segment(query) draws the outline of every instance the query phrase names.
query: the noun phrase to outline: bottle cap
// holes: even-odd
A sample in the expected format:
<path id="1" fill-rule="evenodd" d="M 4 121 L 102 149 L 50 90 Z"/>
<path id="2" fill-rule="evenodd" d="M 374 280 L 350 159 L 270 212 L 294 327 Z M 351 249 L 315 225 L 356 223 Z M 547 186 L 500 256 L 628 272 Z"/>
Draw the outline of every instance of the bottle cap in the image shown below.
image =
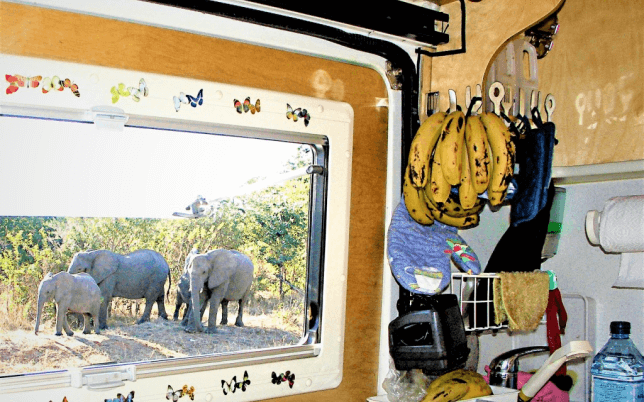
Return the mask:
<path id="1" fill-rule="evenodd" d="M 611 322 L 610 327 L 611 334 L 630 334 L 630 330 L 631 326 L 630 322 L 622 321 L 615 321 Z"/>

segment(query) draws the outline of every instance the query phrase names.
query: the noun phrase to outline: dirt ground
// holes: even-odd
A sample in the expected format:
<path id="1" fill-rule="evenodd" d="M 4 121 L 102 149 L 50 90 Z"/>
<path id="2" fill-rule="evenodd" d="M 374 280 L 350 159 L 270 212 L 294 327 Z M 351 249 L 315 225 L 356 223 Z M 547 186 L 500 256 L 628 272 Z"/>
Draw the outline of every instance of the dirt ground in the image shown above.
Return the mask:
<path id="1" fill-rule="evenodd" d="M 134 323 L 134 319 L 123 319 L 118 322 L 108 321 L 109 328 L 98 335 L 93 333 L 86 335 L 80 330 L 75 330 L 74 336 L 55 336 L 52 322 L 42 323 L 37 336 L 34 331 L 20 330 L 0 333 L 0 373 L 7 374 L 44 371 L 106 363 L 136 362 L 197 355 L 253 349 L 296 344 L 301 336 L 301 328 L 282 324 L 268 316 L 259 316 L 245 315 L 244 319 L 245 327 L 239 328 L 230 323 L 226 326 L 218 326 L 218 332 L 214 334 L 196 333 L 187 333 L 178 321 L 158 319 L 155 314 L 151 321 L 138 325 Z"/>

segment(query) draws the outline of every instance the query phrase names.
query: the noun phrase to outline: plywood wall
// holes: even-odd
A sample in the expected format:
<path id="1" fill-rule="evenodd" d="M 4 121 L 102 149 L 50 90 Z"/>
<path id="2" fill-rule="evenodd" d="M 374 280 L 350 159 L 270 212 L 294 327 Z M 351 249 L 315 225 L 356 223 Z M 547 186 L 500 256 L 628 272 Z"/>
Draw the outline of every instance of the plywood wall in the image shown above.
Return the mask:
<path id="1" fill-rule="evenodd" d="M 644 15 L 644 4 L 640 1 L 618 0 L 567 0 L 559 14 L 560 31 L 555 40 L 555 47 L 547 56 L 538 62 L 540 89 L 555 96 L 556 108 L 553 119 L 557 126 L 557 136 L 561 142 L 555 149 L 554 166 L 570 166 L 644 159 L 644 29 L 642 22 Z"/>
<path id="2" fill-rule="evenodd" d="M 509 39 L 516 36 L 557 10 L 561 27 L 552 52 L 538 62 L 539 87 L 544 95 L 550 93 L 554 95 L 556 104 L 553 120 L 557 126 L 559 144 L 555 149 L 554 166 L 572 166 L 638 160 L 644 159 L 644 29 L 641 22 L 644 17 L 644 7 L 641 2 L 625 0 L 607 1 L 598 0 L 535 1 L 494 1 L 466 2 L 466 17 L 467 53 L 435 58 L 423 68 L 424 87 L 422 92 L 437 91 L 441 93 L 441 109 L 446 111 L 448 104 L 447 90 L 454 89 L 457 93 L 458 104 L 464 105 L 465 88 L 482 82 L 491 62 Z M 450 2 L 444 6 L 450 17 L 450 43 L 437 49 L 441 51 L 460 48 L 459 2 Z"/>
<path id="3" fill-rule="evenodd" d="M 373 70 L 343 63 L 180 32 L 89 16 L 0 2 L 0 53 L 38 57 L 186 77 L 343 101 L 352 105 L 355 114 L 349 258 L 348 287 L 343 381 L 339 388 L 328 391 L 283 398 L 284 401 L 361 401 L 377 393 L 377 380 L 384 241 L 385 197 L 388 121 L 386 108 L 375 108 L 376 98 L 387 98 L 386 87 L 380 75 Z"/>
<path id="4" fill-rule="evenodd" d="M 467 85 L 474 89 L 478 83 L 484 88 L 484 78 L 490 64 L 507 40 L 543 19 L 559 7 L 565 0 L 545 0 L 541 1 L 523 0 L 486 0 L 478 2 L 466 1 L 466 52 L 447 56 L 434 57 L 431 63 L 426 63 L 422 73 L 424 82 L 428 82 L 432 92 L 440 92 L 440 109 L 444 111 L 449 107 L 448 89 L 456 91 L 458 104 L 465 109 L 465 92 Z M 460 2 L 456 1 L 445 5 L 444 9 L 450 16 L 449 28 L 450 42 L 446 45 L 437 47 L 437 52 L 462 49 Z"/>

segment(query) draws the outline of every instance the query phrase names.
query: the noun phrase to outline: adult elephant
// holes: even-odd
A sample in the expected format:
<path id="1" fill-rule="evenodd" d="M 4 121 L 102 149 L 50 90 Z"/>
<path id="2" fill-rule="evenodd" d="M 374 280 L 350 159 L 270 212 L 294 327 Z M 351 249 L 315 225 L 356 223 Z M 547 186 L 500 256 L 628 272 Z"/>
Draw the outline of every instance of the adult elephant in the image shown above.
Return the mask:
<path id="1" fill-rule="evenodd" d="M 113 297 L 121 297 L 131 299 L 138 299 L 145 298 L 146 304 L 143 314 L 137 322 L 139 324 L 150 320 L 150 315 L 153 304 L 157 302 L 159 317 L 167 319 L 164 302 L 164 288 L 166 279 L 170 280 L 170 269 L 164 258 L 157 252 L 150 250 L 138 250 L 126 255 L 117 254 L 108 250 L 94 250 L 96 251 L 80 252 L 75 255 L 67 271 L 72 274 L 85 272 L 92 276 L 100 288 L 102 298 L 99 315 L 99 329 L 107 329 L 107 310 Z"/>
<path id="2" fill-rule="evenodd" d="M 197 254 L 191 258 L 188 268 L 188 274 L 190 279 L 191 317 L 196 331 L 203 333 L 204 329 L 201 323 L 200 305 L 200 291 L 206 286 L 211 295 L 209 309 L 208 327 L 205 332 L 212 333 L 216 332 L 216 322 L 218 306 L 223 301 L 239 301 L 239 310 L 235 325 L 243 327 L 243 309 L 247 302 L 250 294 L 250 290 L 254 275 L 254 267 L 249 257 L 237 251 L 221 249 L 216 249 L 203 254 Z M 223 311 L 222 318 L 226 316 L 227 311 Z M 222 305 L 222 309 L 226 307 Z"/>

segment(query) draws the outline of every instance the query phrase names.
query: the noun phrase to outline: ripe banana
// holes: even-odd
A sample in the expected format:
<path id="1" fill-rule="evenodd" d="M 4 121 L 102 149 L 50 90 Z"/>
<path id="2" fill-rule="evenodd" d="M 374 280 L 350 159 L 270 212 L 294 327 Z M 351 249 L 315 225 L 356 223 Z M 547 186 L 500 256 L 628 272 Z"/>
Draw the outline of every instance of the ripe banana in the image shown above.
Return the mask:
<path id="1" fill-rule="evenodd" d="M 411 183 L 409 176 L 409 165 L 408 165 L 405 173 L 403 187 L 403 192 L 405 205 L 411 217 L 417 222 L 424 225 L 430 225 L 434 223 L 434 218 L 424 199 L 424 190 L 415 188 Z"/>
<path id="2" fill-rule="evenodd" d="M 462 165 L 462 159 L 461 155 L 465 140 L 464 136 L 465 116 L 462 111 L 456 110 L 447 115 L 444 121 L 439 141 L 437 146 L 437 150 L 440 154 L 440 158 L 443 174 L 447 182 L 451 185 L 458 185 L 460 181 Z"/>
<path id="3" fill-rule="evenodd" d="M 451 188 L 451 185 L 447 181 L 444 176 L 442 167 L 442 163 L 440 159 L 440 153 L 435 148 L 431 161 L 430 181 L 428 182 L 429 190 L 432 194 L 432 198 L 437 202 L 445 202 L 449 196 Z M 427 192 L 427 185 L 425 190 Z"/>
<path id="4" fill-rule="evenodd" d="M 472 209 L 476 203 L 477 198 L 478 195 L 474 187 L 470 171 L 470 167 L 468 157 L 468 151 L 467 147 L 463 147 L 462 154 L 462 162 L 463 164 L 461 174 L 460 185 L 458 189 L 459 201 L 464 209 Z"/>
<path id="5" fill-rule="evenodd" d="M 428 117 L 421 125 L 415 135 L 410 147 L 409 159 L 408 163 L 410 167 L 410 173 L 411 184 L 417 188 L 423 188 L 427 183 L 431 167 L 430 160 L 431 155 L 441 133 L 441 129 L 446 116 L 446 112 L 437 112 Z"/>
<path id="6" fill-rule="evenodd" d="M 427 395 L 422 402 L 450 402 L 492 395 L 492 390 L 481 375 L 473 371 L 459 369 L 450 372 L 439 377 L 431 383 L 427 391 Z"/>
<path id="7" fill-rule="evenodd" d="M 466 148 L 469 155 L 469 161 L 470 173 L 472 177 L 473 185 L 477 194 L 482 194 L 487 189 L 489 180 L 490 151 L 487 137 L 484 126 L 479 116 L 475 115 L 473 116 L 468 116 L 466 120 L 465 133 L 465 138 Z"/>
<path id="8" fill-rule="evenodd" d="M 450 194 L 447 200 L 443 203 L 438 203 L 430 196 L 432 195 L 425 190 L 425 197 L 427 202 L 436 209 L 444 214 L 455 218 L 459 218 L 478 213 L 484 208 L 486 201 L 481 198 L 477 198 L 475 205 L 470 209 L 464 209 L 462 205 L 459 202 L 457 196 Z"/>
<path id="9" fill-rule="evenodd" d="M 453 217 L 446 214 L 434 208 L 430 208 L 434 219 L 444 224 L 455 227 L 459 229 L 465 229 L 477 226 L 480 220 L 480 216 L 479 213 L 475 213 L 461 217 Z"/>
<path id="10" fill-rule="evenodd" d="M 509 153 L 514 152 L 514 146 L 511 140 L 511 133 L 499 116 L 491 112 L 482 113 L 480 117 L 485 129 L 492 152 L 492 157 L 491 172 L 488 187 L 488 197 L 492 205 L 499 205 L 503 200 L 513 174 L 514 156 Z"/>
<path id="11" fill-rule="evenodd" d="M 513 174 L 516 153 L 515 146 L 513 142 L 508 142 L 508 162 L 505 173 L 507 182 L 509 182 Z M 507 186 L 500 191 L 501 192 L 488 191 L 488 198 L 492 206 L 500 205 L 506 197 L 507 193 Z"/>

